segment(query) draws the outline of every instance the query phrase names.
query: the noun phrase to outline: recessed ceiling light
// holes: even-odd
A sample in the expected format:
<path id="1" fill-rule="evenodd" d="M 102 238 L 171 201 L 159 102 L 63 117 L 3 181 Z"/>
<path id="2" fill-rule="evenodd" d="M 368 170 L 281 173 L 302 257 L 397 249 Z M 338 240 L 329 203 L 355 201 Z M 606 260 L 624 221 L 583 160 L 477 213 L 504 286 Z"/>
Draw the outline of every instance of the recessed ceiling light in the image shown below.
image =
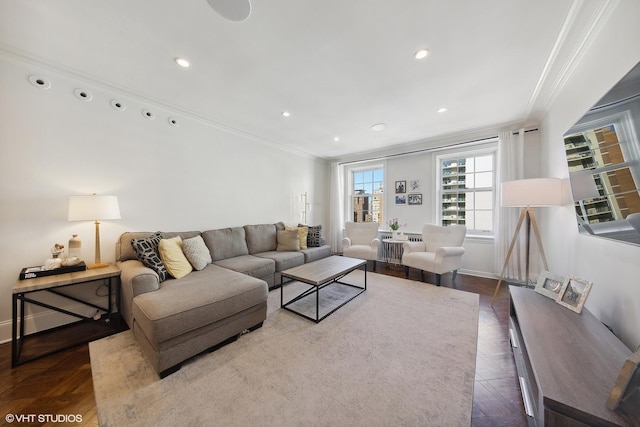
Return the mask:
<path id="1" fill-rule="evenodd" d="M 426 49 L 422 49 L 417 51 L 416 51 L 414 55 L 415 59 L 423 59 L 427 57 L 429 53 L 430 52 Z"/>
<path id="2" fill-rule="evenodd" d="M 448 111 L 448 109 L 443 107 L 441 109 L 440 107 L 437 111 L 438 113 L 442 113 Z"/>
<path id="3" fill-rule="evenodd" d="M 385 130 L 387 126 L 385 123 L 376 123 L 378 124 L 374 124 L 371 128 L 372 130 L 377 132 L 380 131 Z"/>
<path id="4" fill-rule="evenodd" d="M 334 137 L 334 141 L 337 142 L 341 141 L 340 140 L 340 138 L 338 137 Z"/>
<path id="5" fill-rule="evenodd" d="M 291 114 L 287 111 L 284 111 L 281 113 L 283 117 L 290 117 Z"/>
<path id="6" fill-rule="evenodd" d="M 176 58 L 175 61 L 179 66 L 185 68 L 189 68 L 190 66 L 190 62 L 187 60 L 183 58 Z"/>

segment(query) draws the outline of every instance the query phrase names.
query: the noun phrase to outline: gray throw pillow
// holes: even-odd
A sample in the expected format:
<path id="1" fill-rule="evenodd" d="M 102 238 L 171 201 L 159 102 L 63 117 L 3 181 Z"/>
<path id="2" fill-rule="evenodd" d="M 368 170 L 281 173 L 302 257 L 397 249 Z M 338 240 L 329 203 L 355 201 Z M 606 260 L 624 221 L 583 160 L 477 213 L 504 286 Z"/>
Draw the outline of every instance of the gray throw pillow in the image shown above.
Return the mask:
<path id="1" fill-rule="evenodd" d="M 202 237 L 198 235 L 192 238 L 183 240 L 183 251 L 186 257 L 193 267 L 195 269 L 199 271 L 205 268 L 207 264 L 212 263 L 212 258 L 209 250 Z"/>
<path id="2" fill-rule="evenodd" d="M 155 271 L 158 275 L 160 283 L 168 278 L 168 272 L 159 255 L 158 246 L 162 237 L 160 232 L 156 232 L 155 234 L 146 238 L 132 239 L 131 243 L 138 259 L 147 267 Z"/>

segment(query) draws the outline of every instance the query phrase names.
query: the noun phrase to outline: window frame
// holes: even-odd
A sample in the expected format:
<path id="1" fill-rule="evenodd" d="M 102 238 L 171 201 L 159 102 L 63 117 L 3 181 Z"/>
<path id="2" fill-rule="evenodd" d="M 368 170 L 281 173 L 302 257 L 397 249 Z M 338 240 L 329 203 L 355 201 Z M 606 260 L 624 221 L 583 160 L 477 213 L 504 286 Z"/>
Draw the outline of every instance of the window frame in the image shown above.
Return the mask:
<path id="1" fill-rule="evenodd" d="M 379 227 L 383 226 L 385 220 L 386 202 L 385 194 L 386 180 L 386 162 L 375 162 L 373 163 L 361 164 L 347 167 L 345 171 L 346 178 L 346 184 L 345 193 L 347 198 L 345 217 L 349 221 L 354 221 L 353 215 L 355 206 L 354 205 L 354 199 L 356 196 L 354 189 L 355 184 L 354 175 L 358 172 L 371 171 L 379 169 L 382 170 L 382 184 L 383 192 L 380 198 L 381 207 L 381 211 Z"/>
<path id="2" fill-rule="evenodd" d="M 491 218 L 492 230 L 478 230 L 471 228 L 465 218 L 465 223 L 468 237 L 491 238 L 495 238 L 496 220 L 496 197 L 498 196 L 497 177 L 499 171 L 498 166 L 498 144 L 496 139 L 489 147 L 450 151 L 434 156 L 435 161 L 436 181 L 435 213 L 436 223 L 442 225 L 444 218 L 442 206 L 442 196 L 448 192 L 443 189 L 443 162 L 450 160 L 456 160 L 481 157 L 489 155 L 492 157 L 492 168 L 491 187 L 485 187 L 479 192 L 486 192 L 491 191 Z M 466 192 L 472 191 L 475 193 L 479 190 L 473 189 L 464 190 L 457 189 Z M 465 207 L 465 212 L 472 210 Z M 481 209 L 481 211 L 488 211 L 488 209 Z M 474 207 L 473 212 L 477 211 Z"/>

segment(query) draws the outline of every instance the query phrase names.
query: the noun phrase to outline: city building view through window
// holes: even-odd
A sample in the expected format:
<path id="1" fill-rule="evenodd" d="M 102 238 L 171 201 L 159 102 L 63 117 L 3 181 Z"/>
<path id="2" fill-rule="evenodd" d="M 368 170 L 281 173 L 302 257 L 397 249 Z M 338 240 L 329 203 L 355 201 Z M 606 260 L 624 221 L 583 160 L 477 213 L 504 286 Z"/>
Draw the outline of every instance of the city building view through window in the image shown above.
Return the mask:
<path id="1" fill-rule="evenodd" d="M 353 171 L 352 175 L 353 185 L 353 198 L 352 202 L 353 210 L 353 216 L 352 220 L 355 222 L 376 222 L 381 225 L 383 220 L 383 200 L 384 172 L 383 168 L 374 168 L 370 169 Z"/>

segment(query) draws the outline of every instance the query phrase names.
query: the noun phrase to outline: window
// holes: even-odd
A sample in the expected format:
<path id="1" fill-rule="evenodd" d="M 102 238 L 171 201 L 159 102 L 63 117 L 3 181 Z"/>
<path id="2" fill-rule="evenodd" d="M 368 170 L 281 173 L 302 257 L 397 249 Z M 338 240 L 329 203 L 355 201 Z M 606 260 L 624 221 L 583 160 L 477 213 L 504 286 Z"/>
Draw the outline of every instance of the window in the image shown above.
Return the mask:
<path id="1" fill-rule="evenodd" d="M 376 222 L 381 225 L 383 220 L 383 202 L 384 170 L 381 166 L 367 169 L 352 170 L 352 220 L 355 222 Z"/>
<path id="2" fill-rule="evenodd" d="M 441 224 L 446 225 L 457 224 L 466 225 L 471 234 L 493 235 L 494 190 L 495 182 L 494 174 L 495 154 L 492 152 L 474 155 L 459 154 L 454 156 L 442 156 L 438 158 L 440 173 L 440 197 L 439 212 Z"/>

